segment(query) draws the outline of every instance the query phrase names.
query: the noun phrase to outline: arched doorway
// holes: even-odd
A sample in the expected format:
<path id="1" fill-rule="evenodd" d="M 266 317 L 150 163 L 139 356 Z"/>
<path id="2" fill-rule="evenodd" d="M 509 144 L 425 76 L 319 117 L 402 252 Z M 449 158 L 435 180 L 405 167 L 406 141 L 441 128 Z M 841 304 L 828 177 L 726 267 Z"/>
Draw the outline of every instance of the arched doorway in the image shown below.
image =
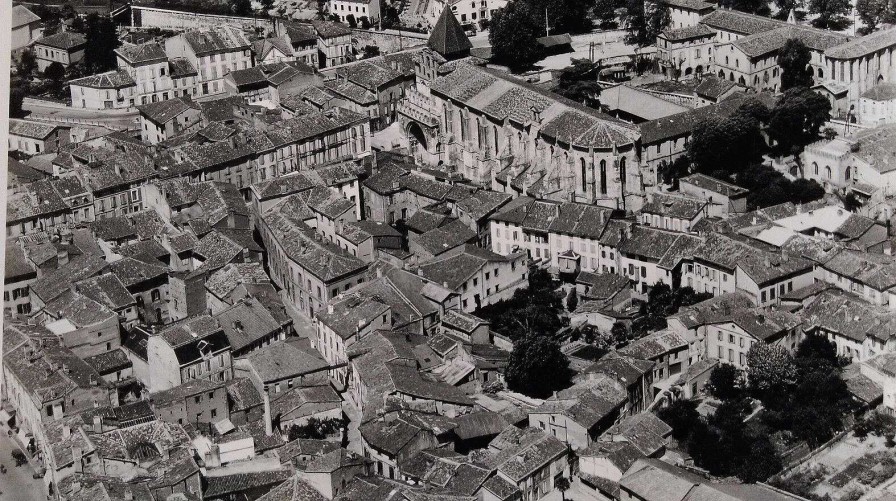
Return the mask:
<path id="1" fill-rule="evenodd" d="M 423 150 L 427 150 L 427 140 L 426 135 L 421 126 L 417 122 L 411 121 L 407 128 L 407 134 L 411 147 L 412 152 L 416 151 L 415 145 L 420 145 Z"/>

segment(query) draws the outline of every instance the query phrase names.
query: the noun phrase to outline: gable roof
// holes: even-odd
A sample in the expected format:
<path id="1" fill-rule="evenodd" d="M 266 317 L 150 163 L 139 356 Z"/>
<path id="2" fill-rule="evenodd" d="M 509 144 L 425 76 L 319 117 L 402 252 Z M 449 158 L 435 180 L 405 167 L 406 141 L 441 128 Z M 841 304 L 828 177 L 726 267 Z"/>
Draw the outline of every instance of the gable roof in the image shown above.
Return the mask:
<path id="1" fill-rule="evenodd" d="M 11 27 L 13 30 L 22 26 L 41 21 L 41 18 L 25 7 L 21 5 L 15 5 L 12 9 L 12 16 Z"/>

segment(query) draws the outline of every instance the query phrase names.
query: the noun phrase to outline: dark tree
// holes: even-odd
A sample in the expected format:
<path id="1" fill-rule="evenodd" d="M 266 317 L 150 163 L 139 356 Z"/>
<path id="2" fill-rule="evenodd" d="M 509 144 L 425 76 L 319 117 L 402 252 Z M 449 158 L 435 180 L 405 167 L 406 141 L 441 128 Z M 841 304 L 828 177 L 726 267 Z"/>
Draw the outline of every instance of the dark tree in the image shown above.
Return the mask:
<path id="1" fill-rule="evenodd" d="M 362 29 L 370 29 L 372 25 L 369 18 L 366 16 L 361 16 L 358 21 Z"/>
<path id="2" fill-rule="evenodd" d="M 54 61 L 45 69 L 43 73 L 44 77 L 52 81 L 56 84 L 60 84 L 66 75 L 66 70 L 64 66 L 58 61 Z"/>
<path id="3" fill-rule="evenodd" d="M 678 180 L 690 173 L 691 163 L 687 155 L 683 155 L 676 158 L 672 163 L 665 163 L 661 164 L 658 173 L 663 183 L 672 185 L 673 189 L 678 189 Z"/>
<path id="4" fill-rule="evenodd" d="M 778 10 L 777 14 L 773 17 L 783 20 L 786 19 L 791 11 L 800 12 L 805 6 L 805 0 L 773 0 Z M 798 18 L 799 14 L 797 14 Z"/>
<path id="5" fill-rule="evenodd" d="M 658 2 L 645 2 L 641 0 L 627 0 L 626 11 L 623 20 L 627 33 L 625 37 L 626 43 L 643 47 L 656 43 L 656 38 L 662 31 L 668 27 L 671 21 L 669 10 L 662 4 Z"/>
<path id="6" fill-rule="evenodd" d="M 318 20 L 326 20 L 328 16 L 326 11 L 327 7 L 327 0 L 317 0 L 317 8 L 315 18 Z"/>
<path id="7" fill-rule="evenodd" d="M 789 153 L 795 153 L 804 146 L 818 139 L 821 126 L 830 118 L 831 103 L 824 97 L 806 87 L 788 89 L 778 101 L 772 111 L 768 126 L 768 133 L 772 139 L 776 141 L 780 150 Z"/>
<path id="8" fill-rule="evenodd" d="M 379 56 L 380 54 L 380 50 L 378 46 L 374 45 L 366 45 L 363 49 L 364 57 L 362 58 L 367 59 Z"/>
<path id="9" fill-rule="evenodd" d="M 304 425 L 293 425 L 289 428 L 288 435 L 288 440 L 293 441 L 297 439 L 313 439 L 322 440 L 338 432 L 345 426 L 345 422 L 341 419 L 326 419 L 322 420 L 312 416 Z"/>
<path id="10" fill-rule="evenodd" d="M 94 14 L 90 14 L 85 21 L 85 36 L 87 40 L 84 58 L 84 62 L 91 73 L 98 73 L 114 69 L 117 65 L 115 50 L 119 44 L 115 25 L 111 19 Z"/>
<path id="11" fill-rule="evenodd" d="M 392 28 L 400 24 L 400 20 L 399 13 L 396 7 L 390 5 L 389 7 L 386 7 L 385 12 L 381 20 L 381 24 L 383 28 Z"/>
<path id="12" fill-rule="evenodd" d="M 547 271 L 535 268 L 530 268 L 529 285 L 527 289 L 518 289 L 511 299 L 488 305 L 476 311 L 476 315 L 489 320 L 491 324 L 491 329 L 513 340 L 530 335 L 540 335 L 554 336 L 562 326 L 559 316 L 563 309 L 562 296 L 554 292 L 557 286 Z"/>
<path id="13" fill-rule="evenodd" d="M 844 29 L 851 24 L 851 20 L 847 17 L 852 9 L 850 0 L 809 0 L 809 12 L 819 15 L 811 21 L 814 27 L 823 29 L 840 30 Z"/>
<path id="14" fill-rule="evenodd" d="M 529 12 L 535 17 L 531 20 L 540 27 L 539 36 L 544 35 L 546 31 L 544 25 L 546 12 L 551 33 L 582 33 L 590 31 L 592 27 L 590 19 L 588 15 L 590 7 L 589 2 L 580 0 L 513 0 L 517 1 L 524 1 L 530 4 Z"/>
<path id="15" fill-rule="evenodd" d="M 516 341 L 507 366 L 505 378 L 509 389 L 537 398 L 546 398 L 554 391 L 568 387 L 571 377 L 568 358 L 561 352 L 559 344 L 548 337 L 530 335 Z"/>
<path id="16" fill-rule="evenodd" d="M 597 81 L 599 74 L 600 66 L 586 59 L 572 59 L 572 65 L 565 68 L 559 73 L 557 86 L 553 89 L 555 93 L 586 105 L 597 108 L 599 104 L 599 97 L 601 88 Z"/>
<path id="17" fill-rule="evenodd" d="M 624 323 L 620 322 L 615 322 L 611 328 L 611 332 L 613 345 L 618 345 L 628 340 L 630 336 L 630 333 L 628 328 Z"/>
<path id="18" fill-rule="evenodd" d="M 711 372 L 706 389 L 714 396 L 722 400 L 729 400 L 739 398 L 742 394 L 741 384 L 742 374 L 740 370 L 732 364 L 726 364 L 724 363 L 719 365 Z"/>
<path id="19" fill-rule="evenodd" d="M 230 7 L 231 11 L 234 15 L 241 16 L 247 16 L 252 13 L 252 9 L 251 0 L 230 0 Z"/>
<path id="20" fill-rule="evenodd" d="M 500 9 L 493 15 L 489 32 L 489 40 L 492 46 L 493 56 L 495 60 L 514 68 L 522 68 L 530 65 L 538 59 L 540 54 L 539 46 L 535 39 L 544 33 L 536 20 L 537 13 L 525 1 L 515 0 L 507 3 L 505 7 Z"/>
<path id="21" fill-rule="evenodd" d="M 346 16 L 346 21 L 348 24 L 350 28 L 357 28 L 358 23 L 354 15 L 350 14 Z"/>
<path id="22" fill-rule="evenodd" d="M 16 67 L 16 70 L 19 75 L 25 78 L 30 77 L 37 68 L 37 61 L 32 49 L 27 49 L 22 52 Z"/>
<path id="23" fill-rule="evenodd" d="M 603 29 L 615 29 L 618 25 L 617 12 L 616 10 L 619 6 L 617 0 L 595 0 L 594 5 L 592 9 L 592 13 L 599 23 L 599 27 Z"/>
<path id="24" fill-rule="evenodd" d="M 711 175 L 721 170 L 723 176 L 743 171 L 748 165 L 759 162 L 765 145 L 761 132 L 760 122 L 751 111 L 757 108 L 749 108 L 725 118 L 714 116 L 701 123 L 694 129 L 691 140 L 688 144 L 688 158 L 698 171 Z"/>
<path id="25" fill-rule="evenodd" d="M 892 0 L 857 0 L 856 5 L 856 10 L 860 18 L 865 26 L 859 30 L 865 34 L 872 32 L 882 23 L 892 23 L 896 22 L 896 3 Z"/>
<path id="26" fill-rule="evenodd" d="M 556 478 L 554 482 L 554 487 L 561 492 L 562 500 L 566 501 L 565 492 L 570 489 L 571 486 L 568 478 L 561 476 Z"/>
<path id="27" fill-rule="evenodd" d="M 719 3 L 720 6 L 730 9 L 738 10 L 744 12 L 766 16 L 771 12 L 767 2 L 762 0 L 721 0 Z"/>
<path id="28" fill-rule="evenodd" d="M 713 297 L 707 293 L 696 293 L 691 287 L 683 287 L 673 291 L 668 284 L 656 283 L 648 294 L 648 301 L 640 305 L 639 317 L 632 323 L 632 330 L 636 337 L 642 336 L 652 331 L 663 329 L 667 327 L 667 317 L 678 312 L 679 308 L 692 305 Z"/>
<path id="29" fill-rule="evenodd" d="M 781 69 L 781 91 L 785 91 L 794 87 L 809 87 L 813 84 L 812 71 L 810 67 L 811 54 L 808 48 L 798 39 L 789 39 L 785 43 L 778 55 L 777 61 Z"/>
<path id="30" fill-rule="evenodd" d="M 692 400 L 676 400 L 666 407 L 661 409 L 657 413 L 658 417 L 672 428 L 672 437 L 681 442 L 686 441 L 701 419 L 700 415 L 697 410 L 697 402 Z"/>
<path id="31" fill-rule="evenodd" d="M 766 435 L 753 435 L 746 438 L 746 454 L 735 463 L 735 474 L 741 481 L 749 483 L 764 482 L 783 468 L 782 462 L 775 448 Z"/>

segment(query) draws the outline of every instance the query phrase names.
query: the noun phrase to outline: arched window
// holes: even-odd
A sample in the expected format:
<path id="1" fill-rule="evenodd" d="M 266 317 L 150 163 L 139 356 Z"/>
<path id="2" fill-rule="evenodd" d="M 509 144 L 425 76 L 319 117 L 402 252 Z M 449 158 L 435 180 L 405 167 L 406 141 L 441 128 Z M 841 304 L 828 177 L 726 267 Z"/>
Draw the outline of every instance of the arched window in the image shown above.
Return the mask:
<path id="1" fill-rule="evenodd" d="M 481 123 L 478 117 L 476 119 L 476 130 L 477 144 L 480 150 L 483 148 L 483 137 Z"/>
<path id="2" fill-rule="evenodd" d="M 623 198 L 625 193 L 626 175 L 626 157 L 622 156 L 620 161 L 619 168 L 620 186 Z"/>
<path id="3" fill-rule="evenodd" d="M 153 289 L 151 292 L 151 298 L 153 302 L 159 301 L 160 299 L 160 293 L 158 289 Z"/>
<path id="4" fill-rule="evenodd" d="M 813 162 L 813 165 L 814 175 L 818 176 L 819 174 L 819 168 L 817 163 Z"/>
<path id="5" fill-rule="evenodd" d="M 494 153 L 497 155 L 499 152 L 499 132 L 497 126 L 493 126 L 493 131 L 494 149 Z"/>
<path id="6" fill-rule="evenodd" d="M 582 192 L 587 193 L 587 182 L 586 163 L 585 159 L 581 157 L 580 161 L 581 181 Z"/>
<path id="7" fill-rule="evenodd" d="M 728 65 L 729 63 L 729 57 L 727 56 L 725 56 L 725 64 Z"/>
<path id="8" fill-rule="evenodd" d="M 818 68 L 817 73 L 818 78 L 822 78 L 824 77 L 824 73 L 822 68 Z"/>
<path id="9" fill-rule="evenodd" d="M 850 180 L 851 173 L 850 170 L 851 170 L 849 166 L 848 165 L 845 169 L 845 178 L 847 181 Z"/>
<path id="10" fill-rule="evenodd" d="M 826 166 L 825 169 L 826 179 L 831 179 L 832 177 L 832 171 L 830 167 L 831 166 Z"/>
<path id="11" fill-rule="evenodd" d="M 607 174 L 606 170 L 607 167 L 606 160 L 600 160 L 600 192 L 603 196 L 607 194 Z"/>

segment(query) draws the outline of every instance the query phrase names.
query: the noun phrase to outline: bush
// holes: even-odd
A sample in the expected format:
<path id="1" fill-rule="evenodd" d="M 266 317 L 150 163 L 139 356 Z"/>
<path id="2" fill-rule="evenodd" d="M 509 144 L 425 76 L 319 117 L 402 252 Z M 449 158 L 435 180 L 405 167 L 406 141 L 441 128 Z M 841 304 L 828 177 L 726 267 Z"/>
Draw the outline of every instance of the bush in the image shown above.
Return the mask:
<path id="1" fill-rule="evenodd" d="M 577 291 L 575 287 L 570 289 L 570 290 L 566 298 L 566 304 L 568 312 L 573 312 L 577 308 L 579 301 Z"/>
<path id="2" fill-rule="evenodd" d="M 11 451 L 11 455 L 17 467 L 25 464 L 28 462 L 27 457 L 20 449 L 15 449 Z"/>
<path id="3" fill-rule="evenodd" d="M 292 425 L 289 430 L 288 435 L 289 442 L 298 439 L 316 439 L 321 440 L 326 438 L 339 432 L 346 424 L 344 419 L 328 419 L 322 420 L 312 417 L 303 425 Z"/>

